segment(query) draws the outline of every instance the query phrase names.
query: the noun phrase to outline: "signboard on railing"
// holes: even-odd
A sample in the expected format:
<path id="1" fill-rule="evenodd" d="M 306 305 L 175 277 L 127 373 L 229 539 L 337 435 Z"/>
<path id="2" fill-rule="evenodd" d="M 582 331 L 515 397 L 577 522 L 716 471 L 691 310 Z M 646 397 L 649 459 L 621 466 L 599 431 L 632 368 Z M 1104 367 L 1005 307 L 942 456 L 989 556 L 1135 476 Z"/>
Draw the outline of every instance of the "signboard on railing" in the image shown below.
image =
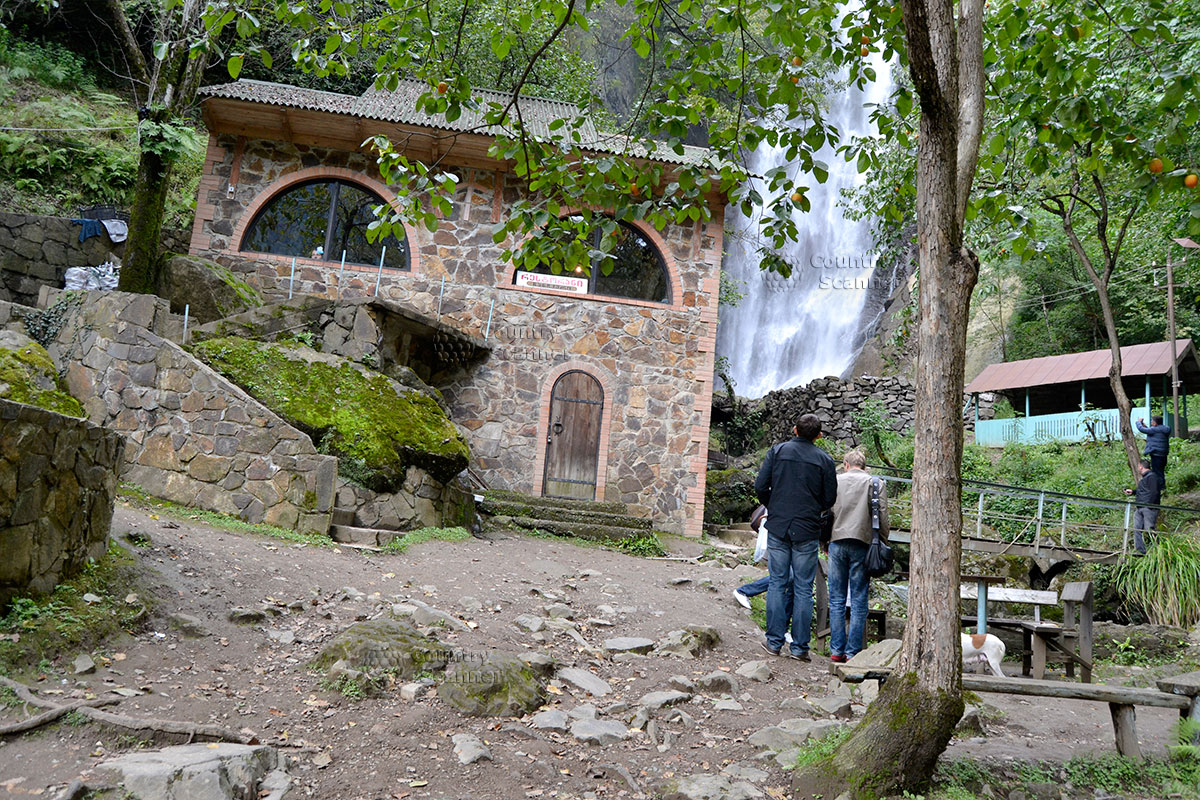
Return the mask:
<path id="1" fill-rule="evenodd" d="M 542 288 L 556 291 L 583 294 L 588 294 L 588 278 L 560 275 L 544 274 L 522 271 L 518 271 L 516 275 L 516 286 L 521 287 Z"/>

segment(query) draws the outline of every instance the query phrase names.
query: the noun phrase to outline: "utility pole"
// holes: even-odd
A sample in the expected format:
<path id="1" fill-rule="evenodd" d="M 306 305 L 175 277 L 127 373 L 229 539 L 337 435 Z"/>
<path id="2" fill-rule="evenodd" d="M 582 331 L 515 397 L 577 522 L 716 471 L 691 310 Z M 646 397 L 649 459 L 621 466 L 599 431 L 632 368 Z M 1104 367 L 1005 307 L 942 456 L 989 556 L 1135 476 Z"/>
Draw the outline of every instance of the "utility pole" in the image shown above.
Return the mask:
<path id="1" fill-rule="evenodd" d="M 1172 377 L 1172 389 L 1173 415 L 1171 429 L 1174 436 L 1188 436 L 1186 431 L 1181 432 L 1178 428 L 1180 419 L 1179 413 L 1179 381 L 1177 357 L 1174 292 L 1172 256 L 1168 253 L 1166 261 L 1167 291 L 1167 321 L 1172 361 L 1171 367 Z"/>

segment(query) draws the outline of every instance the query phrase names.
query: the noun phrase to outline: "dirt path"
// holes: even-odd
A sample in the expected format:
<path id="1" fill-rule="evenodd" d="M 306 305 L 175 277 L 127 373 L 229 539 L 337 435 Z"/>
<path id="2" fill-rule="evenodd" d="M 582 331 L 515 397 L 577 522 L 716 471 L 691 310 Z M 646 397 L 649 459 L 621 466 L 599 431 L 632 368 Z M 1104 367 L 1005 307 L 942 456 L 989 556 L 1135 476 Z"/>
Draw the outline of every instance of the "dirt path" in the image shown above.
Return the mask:
<path id="1" fill-rule="evenodd" d="M 829 695 L 828 662 L 818 655 L 811 664 L 766 656 L 757 646 L 762 637 L 729 592 L 741 582 L 734 571 L 711 563 L 647 560 L 561 541 L 517 536 L 457 543 L 429 542 L 396 556 L 317 548 L 223 531 L 195 521 L 152 518 L 149 512 L 122 506 L 114 518 L 114 536 L 133 531 L 150 536 L 151 546 L 132 550 L 156 582 L 160 603 L 151 629 L 107 653 L 93 675 L 66 679 L 70 661 L 55 665 L 64 698 L 117 686 L 146 692 L 119 704 L 121 713 L 208 722 L 254 731 L 265 742 L 284 745 L 295 759 L 296 796 L 356 800 L 403 798 L 640 797 L 671 776 L 726 770 L 745 773 L 764 792 L 781 796 L 790 779 L 784 769 L 746 740 L 756 731 L 798 714 L 779 707 L 783 699 Z M 680 705 L 685 717 L 658 716 L 656 742 L 640 730 L 619 743 L 583 745 L 567 734 L 532 729 L 526 720 L 465 718 L 434 697 L 404 702 L 397 692 L 355 702 L 325 688 L 307 665 L 331 636 L 397 598 L 418 598 L 478 627 L 439 635 L 448 644 L 470 651 L 547 651 L 561 664 L 587 668 L 611 684 L 612 694 L 594 699 L 565 686 L 549 706 L 566 711 L 591 703 L 614 720 L 646 692 L 669 689 L 670 678 L 736 670 L 745 661 L 767 659 L 773 674 L 766 683 L 739 678 L 735 709 L 718 710 L 711 695 Z M 994 695 L 986 701 L 1004 713 L 979 738 L 955 740 L 948 756 L 1063 760 L 1083 751 L 1113 752 L 1111 721 L 1104 704 L 1060 700 L 1050 705 Z M 91 725 L 60 724 L 0 742 L 0 797 L 51 796 L 112 754 L 138 746 L 137 739 Z M 715 626 L 723 638 L 715 650 L 695 659 L 649 657 L 620 661 L 597 659 L 567 634 L 544 634 L 545 642 L 512 624 L 520 614 L 542 614 L 551 601 L 569 604 L 583 638 L 596 648 L 615 635 L 657 639 L 690 623 Z M 1162 754 L 1176 715 L 1168 710 L 1138 708 L 1138 727 L 1147 754 Z M 476 733 L 490 748 L 491 760 L 460 766 L 450 738 L 455 733 Z M 264 604 L 281 612 L 258 626 L 239 626 L 226 619 L 231 608 Z M 198 617 L 206 635 L 191 639 L 169 627 L 166 618 L 177 611 Z M 695 555 L 700 545 L 676 541 L 675 548 Z"/>

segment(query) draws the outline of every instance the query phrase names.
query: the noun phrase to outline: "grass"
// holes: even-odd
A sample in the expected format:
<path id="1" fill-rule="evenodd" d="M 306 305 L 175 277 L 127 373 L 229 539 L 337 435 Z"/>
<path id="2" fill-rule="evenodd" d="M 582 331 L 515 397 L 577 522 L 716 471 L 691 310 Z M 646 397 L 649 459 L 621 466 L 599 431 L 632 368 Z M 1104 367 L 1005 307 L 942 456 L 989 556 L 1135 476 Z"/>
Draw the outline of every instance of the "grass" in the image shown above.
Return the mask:
<path id="1" fill-rule="evenodd" d="M 1015 790 L 1026 791 L 1031 784 L 1073 785 L 1074 790 L 1090 794 L 1099 790 L 1112 794 L 1121 794 L 1133 798 L 1159 798 L 1173 796 L 1188 799 L 1200 798 L 1200 749 L 1191 744 L 1181 744 L 1174 747 L 1170 758 L 1138 761 L 1115 754 L 1076 756 L 1065 762 L 988 762 L 969 759 L 946 760 L 939 763 L 928 800 L 973 800 L 978 797 L 1010 796 Z M 1189 741 L 1194 730 L 1183 724 L 1177 730 L 1178 741 Z"/>
<path id="2" fill-rule="evenodd" d="M 431 541 L 446 541 L 450 542 L 465 541 L 471 538 L 470 532 L 461 527 L 440 528 L 434 527 L 425 527 L 404 534 L 393 539 L 383 548 L 386 552 L 403 553 L 411 546 Z"/>
<path id="3" fill-rule="evenodd" d="M 1122 564 L 1117 573 L 1117 586 L 1122 595 L 1142 608 L 1152 623 L 1188 628 L 1200 621 L 1200 542 L 1190 533 L 1155 537 L 1144 556 L 1132 559 Z"/>
<path id="4" fill-rule="evenodd" d="M 122 483 L 119 495 L 133 507 L 152 512 L 151 517 L 157 519 L 158 512 L 176 518 L 202 522 L 231 532 L 256 534 L 293 543 L 319 547 L 335 547 L 336 543 L 325 534 L 302 532 L 261 523 L 250 523 L 230 515 L 184 506 L 171 501 L 151 496 L 138 486 Z"/>
<path id="5" fill-rule="evenodd" d="M 141 580 L 135 568 L 136 560 L 125 550 L 114 542 L 103 557 L 85 567 L 78 576 L 61 584 L 51 594 L 34 597 L 16 597 L 0 622 L 0 633 L 7 636 L 0 643 L 0 672 L 47 671 L 52 671 L 55 659 L 95 650 L 104 643 L 120 635 L 137 631 L 147 616 L 147 603 L 152 603 L 149 591 L 139 591 Z M 123 602 L 128 592 L 138 593 L 139 602 L 132 605 Z M 88 593 L 100 598 L 99 602 L 87 603 L 83 598 Z M 122 587 L 114 595 L 112 587 Z"/>
<path id="6" fill-rule="evenodd" d="M 853 730 L 850 726 L 843 726 L 832 731 L 827 735 L 818 739 L 810 739 L 800 747 L 794 763 L 790 769 L 801 769 L 820 761 L 827 760 L 844 741 L 849 738 Z"/>

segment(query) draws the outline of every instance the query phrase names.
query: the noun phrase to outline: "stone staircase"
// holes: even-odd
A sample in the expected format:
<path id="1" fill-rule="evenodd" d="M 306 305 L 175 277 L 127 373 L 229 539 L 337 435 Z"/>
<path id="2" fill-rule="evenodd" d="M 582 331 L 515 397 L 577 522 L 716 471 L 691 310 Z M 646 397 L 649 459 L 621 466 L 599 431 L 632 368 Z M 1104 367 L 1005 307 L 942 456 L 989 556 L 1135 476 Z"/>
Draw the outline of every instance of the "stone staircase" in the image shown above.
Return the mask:
<path id="1" fill-rule="evenodd" d="M 757 535 L 752 529 L 749 522 L 742 522 L 726 526 L 714 525 L 707 526 L 708 535 L 715 539 L 741 547 L 755 547 Z"/>
<path id="2" fill-rule="evenodd" d="M 368 547 L 384 547 L 393 539 L 404 535 L 404 531 L 358 527 L 354 525 L 356 513 L 353 509 L 334 507 L 332 511 L 329 535 L 335 542 L 353 545 L 364 545 Z"/>
<path id="3" fill-rule="evenodd" d="M 548 497 L 535 497 L 509 491 L 489 490 L 479 509 L 492 516 L 492 523 L 545 532 L 562 536 L 570 536 L 598 541 L 615 542 L 631 536 L 642 536 L 652 531 L 652 520 L 629 515 L 626 504 L 615 502 L 601 502 Z"/>

